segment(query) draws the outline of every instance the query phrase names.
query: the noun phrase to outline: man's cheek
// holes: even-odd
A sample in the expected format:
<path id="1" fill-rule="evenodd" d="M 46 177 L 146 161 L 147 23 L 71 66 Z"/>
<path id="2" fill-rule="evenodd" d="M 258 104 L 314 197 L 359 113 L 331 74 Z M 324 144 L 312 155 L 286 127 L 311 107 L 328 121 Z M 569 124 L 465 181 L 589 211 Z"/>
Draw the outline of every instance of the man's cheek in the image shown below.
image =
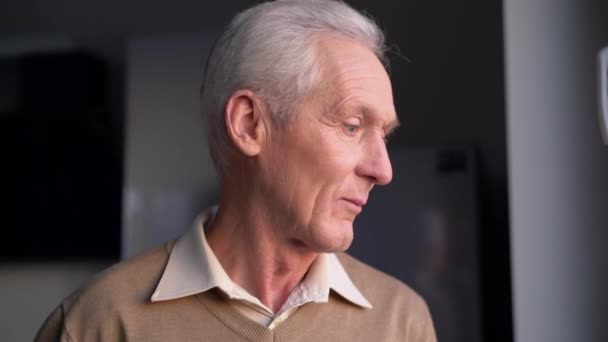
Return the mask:
<path id="1" fill-rule="evenodd" d="M 327 220 L 329 218 L 333 215 L 335 208 L 335 186 L 325 185 L 321 185 L 314 199 L 314 205 L 313 216 L 319 219 Z"/>

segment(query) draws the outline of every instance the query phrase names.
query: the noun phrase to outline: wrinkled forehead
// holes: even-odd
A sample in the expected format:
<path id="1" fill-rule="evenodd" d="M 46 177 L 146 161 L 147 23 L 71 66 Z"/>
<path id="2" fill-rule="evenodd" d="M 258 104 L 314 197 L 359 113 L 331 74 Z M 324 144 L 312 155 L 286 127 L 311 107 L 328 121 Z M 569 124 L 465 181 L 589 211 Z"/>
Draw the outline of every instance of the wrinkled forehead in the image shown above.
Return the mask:
<path id="1" fill-rule="evenodd" d="M 326 105 L 329 112 L 344 111 L 356 112 L 368 116 L 381 115 L 390 119 L 391 115 L 396 118 L 390 79 L 382 63 L 370 49 L 363 45 L 354 41 L 346 39 L 326 39 L 318 42 L 319 60 L 323 69 L 323 77 L 320 88 L 327 101 Z"/>
<path id="2" fill-rule="evenodd" d="M 390 79 L 388 74 L 382 63 L 370 48 L 354 40 L 341 37 L 334 37 L 330 36 L 318 40 L 315 45 L 317 61 L 321 66 L 322 82 L 327 90 L 350 92 L 363 91 L 376 94 L 379 100 L 392 103 L 392 91 Z M 380 98 L 381 94 L 384 98 Z"/>

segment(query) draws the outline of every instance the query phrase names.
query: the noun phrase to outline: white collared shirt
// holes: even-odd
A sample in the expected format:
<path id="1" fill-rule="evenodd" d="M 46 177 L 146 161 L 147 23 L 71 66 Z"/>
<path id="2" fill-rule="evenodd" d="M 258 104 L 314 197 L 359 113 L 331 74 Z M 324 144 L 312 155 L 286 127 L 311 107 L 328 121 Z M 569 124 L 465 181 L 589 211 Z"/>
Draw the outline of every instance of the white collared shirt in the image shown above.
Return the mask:
<path id="1" fill-rule="evenodd" d="M 328 302 L 330 288 L 352 304 L 371 309 L 371 305 L 355 286 L 334 254 L 321 253 L 311 266 L 303 280 L 296 286 L 280 309 L 275 313 L 267 307 L 257 298 L 232 281 L 207 243 L 204 232 L 204 224 L 210 221 L 215 214 L 217 208 L 212 208 L 197 217 L 191 230 L 178 239 L 173 246 L 167 265 L 157 286 L 151 298 L 152 302 L 176 299 L 217 288 L 228 298 L 229 302 L 235 309 L 249 318 L 271 329 L 284 321 L 301 306 L 309 302 L 324 303 Z"/>

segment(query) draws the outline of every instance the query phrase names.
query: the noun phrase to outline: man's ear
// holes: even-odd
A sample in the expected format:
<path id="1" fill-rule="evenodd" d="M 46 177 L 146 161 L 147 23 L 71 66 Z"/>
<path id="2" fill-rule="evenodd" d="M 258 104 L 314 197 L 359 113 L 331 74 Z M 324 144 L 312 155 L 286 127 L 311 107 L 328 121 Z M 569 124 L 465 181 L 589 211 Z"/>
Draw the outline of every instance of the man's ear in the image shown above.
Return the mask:
<path id="1" fill-rule="evenodd" d="M 225 107 L 225 122 L 228 136 L 238 150 L 247 156 L 256 156 L 260 152 L 265 133 L 266 126 L 264 121 L 266 113 L 263 112 L 265 109 L 260 100 L 252 91 L 246 90 L 238 90 L 229 97 Z"/>

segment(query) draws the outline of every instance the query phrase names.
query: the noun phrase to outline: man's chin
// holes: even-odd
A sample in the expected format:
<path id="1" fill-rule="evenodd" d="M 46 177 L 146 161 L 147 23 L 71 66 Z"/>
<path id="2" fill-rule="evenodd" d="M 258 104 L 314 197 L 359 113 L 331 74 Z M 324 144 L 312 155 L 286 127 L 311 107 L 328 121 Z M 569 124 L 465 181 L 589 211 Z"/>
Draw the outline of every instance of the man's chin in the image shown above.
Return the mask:
<path id="1" fill-rule="evenodd" d="M 353 239 L 352 228 L 350 232 L 346 232 L 343 234 L 329 238 L 319 244 L 319 252 L 328 253 L 334 253 L 343 252 L 347 250 L 351 246 Z"/>
<path id="2" fill-rule="evenodd" d="M 348 250 L 352 244 L 352 237 L 349 241 L 343 244 L 339 247 L 332 251 L 332 253 L 337 253 L 344 252 Z"/>

